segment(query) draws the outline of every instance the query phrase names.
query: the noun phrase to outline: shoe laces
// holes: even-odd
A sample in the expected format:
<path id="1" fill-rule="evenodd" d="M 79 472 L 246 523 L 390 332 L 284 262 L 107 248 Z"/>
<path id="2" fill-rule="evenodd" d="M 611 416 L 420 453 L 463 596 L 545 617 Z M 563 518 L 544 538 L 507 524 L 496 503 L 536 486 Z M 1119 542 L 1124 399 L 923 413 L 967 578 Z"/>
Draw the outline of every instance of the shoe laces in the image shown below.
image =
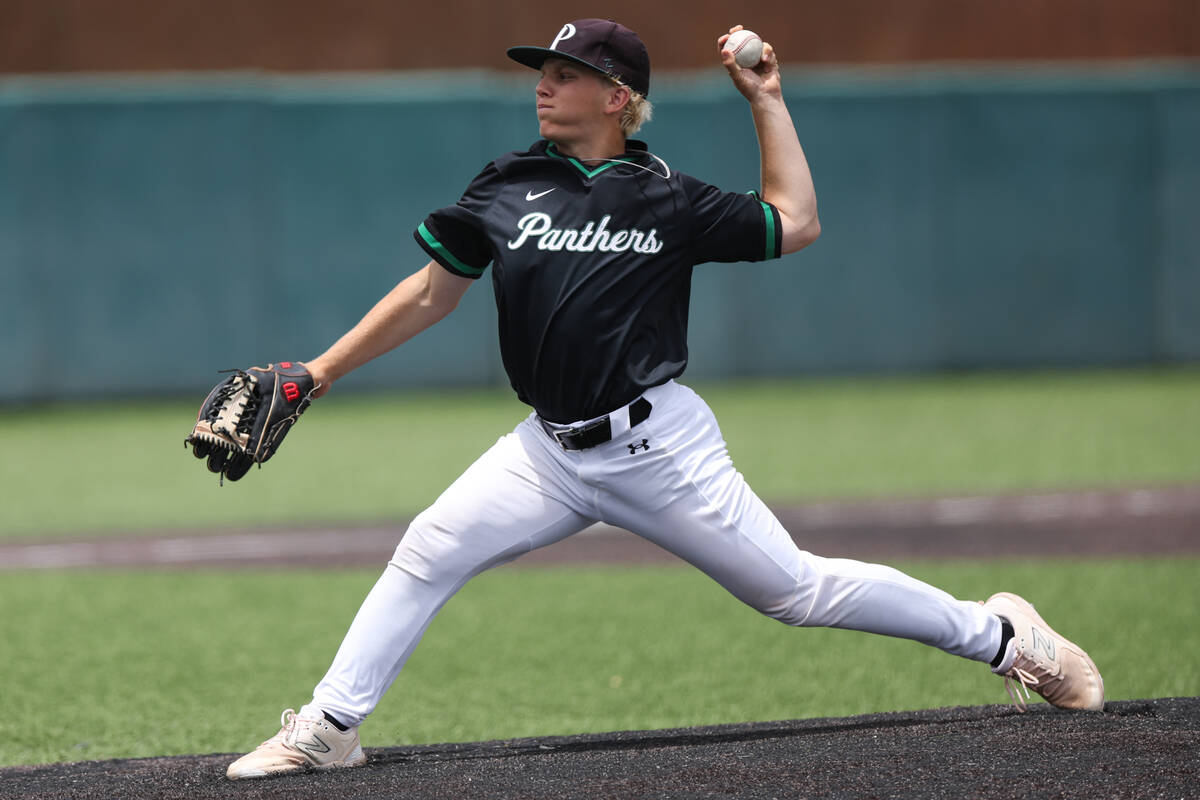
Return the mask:
<path id="1" fill-rule="evenodd" d="M 1027 710 L 1028 706 L 1026 701 L 1030 699 L 1029 688 L 1030 684 L 1036 688 L 1039 684 L 1037 677 L 1029 672 L 1018 667 L 1014 666 L 1004 677 L 1005 688 L 1016 708 L 1023 713 Z"/>
<path id="2" fill-rule="evenodd" d="M 1056 685 L 1053 680 L 1057 677 L 1060 681 L 1063 675 L 1055 670 L 1055 663 L 1042 657 L 1035 651 L 1025 651 L 1018 645 L 1016 657 L 1012 666 L 1005 676 L 1006 689 L 1017 708 L 1023 712 L 1028 708 L 1024 701 L 1030 699 L 1029 688 L 1033 690 L 1044 697 L 1055 692 Z"/>
<path id="3" fill-rule="evenodd" d="M 310 718 L 300 716 L 290 707 L 281 714 L 281 724 L 282 728 L 276 738 L 287 747 L 295 749 L 296 742 L 301 733 L 302 723 L 315 721 Z"/>

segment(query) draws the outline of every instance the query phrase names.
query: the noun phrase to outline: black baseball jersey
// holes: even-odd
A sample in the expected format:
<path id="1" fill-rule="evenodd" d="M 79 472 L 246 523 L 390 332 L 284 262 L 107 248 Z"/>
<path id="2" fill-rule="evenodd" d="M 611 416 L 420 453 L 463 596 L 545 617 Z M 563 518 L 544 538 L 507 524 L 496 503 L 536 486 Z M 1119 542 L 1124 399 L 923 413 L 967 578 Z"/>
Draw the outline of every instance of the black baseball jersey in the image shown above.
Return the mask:
<path id="1" fill-rule="evenodd" d="M 730 193 L 670 169 L 647 151 L 643 143 L 630 140 L 624 156 L 592 167 L 558 153 L 553 144 L 541 140 L 525 152 L 510 153 L 492 162 L 473 180 L 458 203 L 429 214 L 413 236 L 432 258 L 454 274 L 477 279 L 494 261 L 492 276 L 499 317 L 499 341 L 505 367 L 516 394 L 548 421 L 564 423 L 593 418 L 629 403 L 646 389 L 681 375 L 687 363 L 687 325 L 692 267 L 703 262 L 760 261 L 780 256 L 781 229 L 778 211 L 752 194 Z"/>

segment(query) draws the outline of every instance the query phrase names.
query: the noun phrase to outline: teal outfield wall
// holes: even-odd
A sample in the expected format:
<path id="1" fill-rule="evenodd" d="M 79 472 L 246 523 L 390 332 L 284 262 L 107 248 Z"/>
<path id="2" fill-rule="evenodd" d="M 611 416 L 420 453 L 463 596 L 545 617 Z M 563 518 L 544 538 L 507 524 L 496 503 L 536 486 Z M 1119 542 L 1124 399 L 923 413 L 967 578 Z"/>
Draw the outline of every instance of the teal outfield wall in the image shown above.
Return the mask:
<path id="1" fill-rule="evenodd" d="M 102 393 L 125 396 L 204 389 L 219 368 L 316 354 L 352 325 L 379 296 L 425 261 L 410 232 L 430 209 L 454 202 L 467 182 L 492 156 L 533 142 L 532 81 L 468 74 L 289 78 L 255 74 L 158 78 L 0 80 L 0 374 L 0 400 Z M 690 376 L 1177 362 L 1200 360 L 1200 66 L 1156 66 L 1086 71 L 787 72 L 788 101 L 816 175 L 824 235 L 811 249 L 767 265 L 700 265 L 693 286 Z M 673 167 L 738 192 L 757 188 L 758 160 L 748 109 L 720 74 L 661 79 L 655 87 L 656 116 L 643 135 Z M 448 320 L 349 380 L 362 387 L 501 383 L 489 281 L 482 282 Z M 164 379 L 145 386 L 145 364 L 154 364 Z"/>

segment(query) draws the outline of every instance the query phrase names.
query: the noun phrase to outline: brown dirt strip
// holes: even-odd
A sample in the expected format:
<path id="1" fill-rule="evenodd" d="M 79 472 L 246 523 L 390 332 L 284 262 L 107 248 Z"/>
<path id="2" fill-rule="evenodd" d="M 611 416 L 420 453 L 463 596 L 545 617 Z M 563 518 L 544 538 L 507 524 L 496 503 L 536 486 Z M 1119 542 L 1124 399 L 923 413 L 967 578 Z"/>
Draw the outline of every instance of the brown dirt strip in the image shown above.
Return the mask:
<path id="1" fill-rule="evenodd" d="M 1138 489 L 807 504 L 774 509 L 800 547 L 820 555 L 870 560 L 979 558 L 1168 556 L 1200 553 L 1200 485 Z M 380 566 L 388 560 L 408 521 L 387 525 L 278 530 L 181 531 L 162 536 L 136 536 L 70 541 L 37 541 L 0 544 L 0 570 L 90 567 L 291 567 Z M 678 563 L 674 556 L 625 531 L 600 524 L 579 535 L 524 556 L 518 565 Z"/>
<path id="2" fill-rule="evenodd" d="M 1039 704 L 1024 715 L 1002 706 L 941 709 L 845 718 L 726 725 L 678 730 L 643 731 L 368 750 L 369 762 L 361 768 L 234 783 L 223 778 L 233 754 L 93 762 L 0 769 L 0 797 L 36 800 L 263 798 L 361 798 L 400 797 L 409 800 L 544 798 L 741 798 L 902 798 L 1011 800 L 1015 797 L 1092 798 L 1195 798 L 1200 781 L 1200 697 L 1116 702 L 1103 713 L 1068 713 Z"/>

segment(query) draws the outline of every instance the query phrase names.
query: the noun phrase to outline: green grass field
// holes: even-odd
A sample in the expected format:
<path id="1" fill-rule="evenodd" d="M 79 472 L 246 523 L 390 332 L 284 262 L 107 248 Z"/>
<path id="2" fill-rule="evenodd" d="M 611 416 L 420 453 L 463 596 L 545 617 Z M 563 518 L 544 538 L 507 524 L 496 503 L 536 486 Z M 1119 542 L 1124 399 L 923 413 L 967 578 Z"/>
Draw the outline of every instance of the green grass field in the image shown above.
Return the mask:
<path id="1" fill-rule="evenodd" d="M 838 631 L 786 629 L 738 604 L 703 576 L 685 568 L 517 569 L 492 572 L 469 584 L 434 623 L 405 672 L 363 731 L 367 746 L 809 717 L 1006 701 L 1001 682 L 982 667 L 911 643 Z M 0 718 L 0 764 L 245 750 L 274 732 L 281 708 L 305 703 L 378 570 L 343 572 L 96 572 L 4 573 L 0 581 L 0 626 L 6 714 Z M 1200 482 L 1200 369 L 744 383 L 701 388 L 721 419 L 735 459 L 760 494 L 772 501 Z M 181 446 L 195 408 L 178 403 L 0 410 L 0 538 L 16 539 L 402 518 L 418 510 L 525 412 L 506 392 L 329 398 L 314 407 L 268 467 L 222 489 Z M 898 565 L 960 597 L 982 597 L 1001 588 L 1029 594 L 1055 626 L 1088 647 L 1104 671 L 1110 699 L 1200 694 L 1199 558 L 1167 560 L 1016 562 Z"/>
<path id="2" fill-rule="evenodd" d="M 1008 702 L 1002 683 L 983 666 L 908 642 L 841 631 L 789 629 L 733 601 L 709 579 L 687 568 L 506 569 L 481 576 L 450 602 L 362 733 L 366 747 L 867 713 L 875 711 Z M 273 733 L 283 706 L 303 704 L 326 667 L 358 603 L 376 577 L 374 572 L 22 574 L 4 577 L 5 713 L 0 719 L 0 764 L 244 750 Z M 1194 629 L 1200 594 L 1196 560 L 1115 563 L 907 564 L 907 571 L 965 597 L 981 597 L 1002 586 L 1034 596 L 1052 624 L 1084 643 L 1102 667 L 1110 699 L 1200 695 L 1200 641 Z"/>
<path id="3" fill-rule="evenodd" d="M 736 463 L 762 497 L 773 503 L 807 499 L 1033 490 L 1051 488 L 1139 485 L 1200 481 L 1200 369 L 994 374 L 947 377 L 750 382 L 700 387 L 720 419 Z M 182 442 L 196 411 L 192 403 L 143 403 L 0 410 L 0 483 L 10 501 L 0 505 L 0 538 L 63 537 L 181 528 L 367 521 L 409 517 L 430 503 L 470 462 L 527 413 L 509 391 L 331 397 L 316 403 L 268 466 L 224 487 L 185 451 Z"/>

